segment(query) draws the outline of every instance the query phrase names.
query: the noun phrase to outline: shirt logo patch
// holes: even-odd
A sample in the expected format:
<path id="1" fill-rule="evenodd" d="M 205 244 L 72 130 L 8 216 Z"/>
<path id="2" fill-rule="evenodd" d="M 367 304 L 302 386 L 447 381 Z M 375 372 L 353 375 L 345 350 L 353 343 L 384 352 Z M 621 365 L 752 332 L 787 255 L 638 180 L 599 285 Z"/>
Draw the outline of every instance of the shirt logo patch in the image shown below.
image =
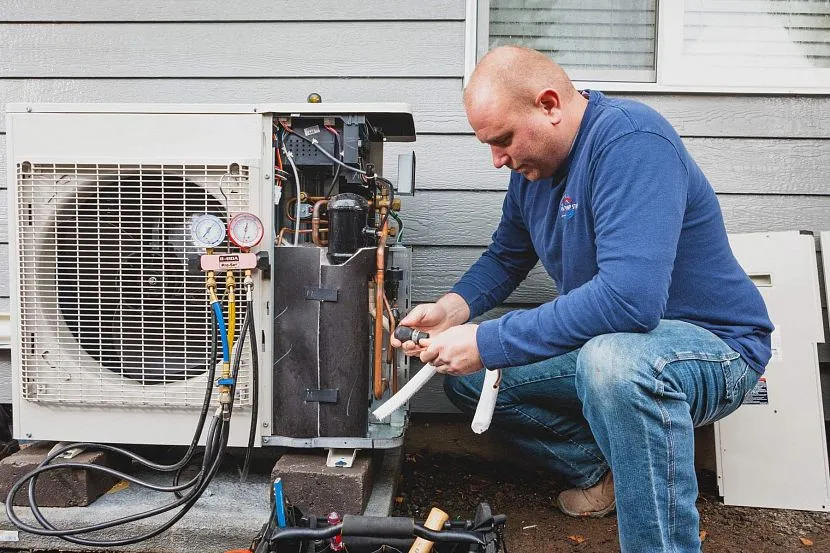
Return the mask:
<path id="1" fill-rule="evenodd" d="M 573 201 L 571 197 L 566 195 L 561 200 L 559 209 L 560 217 L 567 220 L 574 217 L 578 208 L 579 204 Z"/>

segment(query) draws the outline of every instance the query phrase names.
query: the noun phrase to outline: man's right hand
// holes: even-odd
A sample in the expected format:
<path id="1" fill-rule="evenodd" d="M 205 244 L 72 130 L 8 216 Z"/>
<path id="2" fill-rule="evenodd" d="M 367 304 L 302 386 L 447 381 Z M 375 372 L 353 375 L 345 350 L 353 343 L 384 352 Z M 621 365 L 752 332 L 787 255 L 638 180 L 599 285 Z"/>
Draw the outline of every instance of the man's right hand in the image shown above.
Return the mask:
<path id="1" fill-rule="evenodd" d="M 435 303 L 419 304 L 408 313 L 398 324 L 429 333 L 433 336 L 453 326 L 465 323 L 469 318 L 470 313 L 469 308 L 461 296 L 450 292 Z M 419 346 L 412 341 L 408 341 L 402 344 L 397 338 L 391 337 L 390 342 L 393 347 L 402 347 L 405 355 L 410 356 L 419 355 L 429 343 L 423 343 Z"/>
<path id="2" fill-rule="evenodd" d="M 436 303 L 419 304 L 406 315 L 398 324 L 416 329 L 423 332 L 427 332 L 433 335 L 444 330 L 450 326 L 446 311 Z M 391 345 L 394 347 L 402 347 L 405 355 L 410 356 L 417 355 L 425 349 L 426 344 L 418 345 L 414 342 L 410 340 L 402 344 L 397 338 L 391 337 Z"/>

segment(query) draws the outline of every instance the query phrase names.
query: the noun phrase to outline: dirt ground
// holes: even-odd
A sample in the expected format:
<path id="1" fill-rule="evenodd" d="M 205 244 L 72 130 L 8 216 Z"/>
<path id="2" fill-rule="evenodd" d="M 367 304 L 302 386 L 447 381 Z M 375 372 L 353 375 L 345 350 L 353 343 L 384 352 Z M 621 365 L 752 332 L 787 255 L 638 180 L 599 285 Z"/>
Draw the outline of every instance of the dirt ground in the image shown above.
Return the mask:
<path id="1" fill-rule="evenodd" d="M 441 422 L 433 416 L 427 419 L 415 419 L 407 432 L 405 461 L 394 513 L 424 519 L 432 506 L 439 507 L 454 517 L 468 519 L 473 517 L 475 506 L 482 501 L 489 502 L 495 513 L 508 515 L 506 538 L 508 552 L 559 553 L 614 553 L 620 551 L 615 516 L 590 520 L 578 520 L 564 515 L 555 508 L 554 499 L 564 486 L 544 471 L 515 465 L 508 460 L 508 453 L 490 438 L 473 434 L 467 423 L 453 417 L 449 422 Z M 706 470 L 698 473 L 701 493 L 697 504 L 701 514 L 701 531 L 705 533 L 703 550 L 707 553 L 772 553 L 797 552 L 830 553 L 830 513 L 824 513 L 725 506 L 718 497 L 715 475 Z"/>

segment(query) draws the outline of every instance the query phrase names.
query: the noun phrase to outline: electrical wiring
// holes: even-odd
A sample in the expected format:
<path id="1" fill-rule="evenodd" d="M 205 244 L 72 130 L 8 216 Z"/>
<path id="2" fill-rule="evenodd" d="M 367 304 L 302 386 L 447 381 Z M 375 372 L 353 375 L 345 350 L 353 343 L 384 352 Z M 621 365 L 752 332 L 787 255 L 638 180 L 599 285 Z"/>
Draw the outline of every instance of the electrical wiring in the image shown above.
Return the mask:
<path id="1" fill-rule="evenodd" d="M 296 215 L 294 239 L 294 246 L 298 245 L 299 241 L 301 218 L 301 203 L 299 200 L 301 196 L 301 185 L 297 168 L 293 158 L 293 153 L 286 149 L 284 143 L 282 147 L 292 169 L 296 187 L 296 196 L 297 200 L 296 205 Z"/>
<path id="2" fill-rule="evenodd" d="M 393 218 L 398 224 L 398 232 L 396 238 L 396 243 L 402 243 L 402 239 L 404 230 L 404 224 L 400 217 L 398 216 L 397 212 L 390 210 L 390 213 Z"/>
<path id="3" fill-rule="evenodd" d="M 318 141 L 309 139 L 295 132 L 281 123 L 280 124 L 283 129 L 287 132 L 310 144 L 317 149 L 329 159 L 345 169 L 358 174 L 363 175 L 367 174 L 366 170 L 359 169 L 351 166 L 334 157 L 321 146 Z"/>
<path id="4" fill-rule="evenodd" d="M 335 138 L 335 146 L 338 153 L 338 157 L 342 160 L 343 154 L 341 150 L 340 141 L 340 135 L 335 129 L 327 125 L 324 127 L 334 134 Z M 341 166 L 338 164 L 336 167 L 334 175 L 331 183 L 328 190 L 325 195 L 326 197 L 330 197 L 337 183 L 337 180 L 340 174 Z"/>

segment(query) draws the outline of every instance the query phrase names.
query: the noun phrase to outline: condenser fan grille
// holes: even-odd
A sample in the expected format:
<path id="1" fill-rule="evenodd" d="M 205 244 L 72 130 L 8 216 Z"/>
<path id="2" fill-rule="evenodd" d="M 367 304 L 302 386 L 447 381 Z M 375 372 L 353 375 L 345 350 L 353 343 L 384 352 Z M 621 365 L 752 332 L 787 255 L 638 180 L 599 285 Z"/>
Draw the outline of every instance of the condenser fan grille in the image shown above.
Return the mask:
<path id="1" fill-rule="evenodd" d="M 248 168 L 240 165 L 88 165 L 24 164 L 18 167 L 18 257 L 22 336 L 23 398 L 39 401 L 134 404 L 191 405 L 201 401 L 209 359 L 210 310 L 206 299 L 204 274 L 188 269 L 188 258 L 201 253 L 190 242 L 190 226 L 193 214 L 212 213 L 223 219 L 248 207 Z M 249 352 L 245 352 L 238 388 L 240 404 L 248 402 Z M 238 304 L 236 315 L 237 335 L 244 315 L 243 306 Z M 240 277 L 235 288 L 238 298 L 242 294 Z"/>

